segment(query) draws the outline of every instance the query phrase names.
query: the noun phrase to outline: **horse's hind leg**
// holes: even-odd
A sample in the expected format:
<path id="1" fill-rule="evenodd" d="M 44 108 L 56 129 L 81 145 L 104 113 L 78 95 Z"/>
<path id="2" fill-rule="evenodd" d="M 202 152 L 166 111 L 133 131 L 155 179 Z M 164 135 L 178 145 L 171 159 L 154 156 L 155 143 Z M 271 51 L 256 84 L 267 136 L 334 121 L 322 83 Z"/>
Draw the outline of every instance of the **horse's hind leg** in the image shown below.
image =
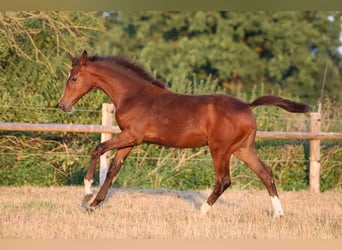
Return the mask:
<path id="1" fill-rule="evenodd" d="M 267 189 L 270 196 L 274 211 L 273 217 L 282 217 L 284 214 L 279 198 L 276 188 L 271 169 L 264 163 L 259 159 L 254 150 L 252 146 L 245 148 L 240 148 L 233 153 L 239 159 L 243 161 L 247 164 L 249 168 L 253 170 L 261 180 Z"/>
<path id="2" fill-rule="evenodd" d="M 203 216 L 209 211 L 211 207 L 217 200 L 224 191 L 230 186 L 231 182 L 229 166 L 229 162 L 231 155 L 230 153 L 223 153 L 218 150 L 217 150 L 210 148 L 213 159 L 214 166 L 215 170 L 215 184 L 214 188 L 212 192 L 208 198 L 206 203 L 204 203 L 201 207 L 201 216 Z"/>

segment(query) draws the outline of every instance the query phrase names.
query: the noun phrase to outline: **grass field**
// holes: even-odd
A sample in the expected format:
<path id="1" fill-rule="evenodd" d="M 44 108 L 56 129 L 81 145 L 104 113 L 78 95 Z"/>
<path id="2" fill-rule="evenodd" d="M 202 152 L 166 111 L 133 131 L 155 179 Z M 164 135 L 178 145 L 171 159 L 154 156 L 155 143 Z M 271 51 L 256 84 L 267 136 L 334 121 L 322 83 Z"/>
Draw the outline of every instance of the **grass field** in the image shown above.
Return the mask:
<path id="1" fill-rule="evenodd" d="M 225 192 L 206 217 L 200 218 L 199 207 L 211 191 L 183 191 L 120 189 L 112 189 L 106 202 L 94 213 L 90 215 L 84 212 L 82 207 L 83 187 L 56 187 L 46 188 L 24 187 L 0 187 L 0 239 L 143 239 L 342 239 L 342 192 L 327 192 L 319 194 L 314 194 L 307 191 L 295 192 L 281 192 L 280 196 L 285 212 L 285 217 L 277 220 L 271 218 L 271 205 L 266 191 L 253 190 L 245 191 L 231 189 Z"/>

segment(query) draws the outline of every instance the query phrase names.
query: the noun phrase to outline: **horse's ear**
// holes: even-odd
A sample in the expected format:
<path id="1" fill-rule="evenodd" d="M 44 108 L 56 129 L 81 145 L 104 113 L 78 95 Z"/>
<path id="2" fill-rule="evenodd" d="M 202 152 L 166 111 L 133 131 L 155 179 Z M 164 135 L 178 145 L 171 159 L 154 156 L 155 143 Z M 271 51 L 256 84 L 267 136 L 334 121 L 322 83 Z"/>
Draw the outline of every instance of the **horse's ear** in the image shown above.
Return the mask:
<path id="1" fill-rule="evenodd" d="M 88 55 L 87 57 L 87 52 L 88 51 L 84 50 L 81 56 L 80 63 L 80 65 L 84 65 L 86 62 Z"/>
<path id="2" fill-rule="evenodd" d="M 69 57 L 72 62 L 76 59 L 75 58 L 72 54 L 68 52 Z"/>

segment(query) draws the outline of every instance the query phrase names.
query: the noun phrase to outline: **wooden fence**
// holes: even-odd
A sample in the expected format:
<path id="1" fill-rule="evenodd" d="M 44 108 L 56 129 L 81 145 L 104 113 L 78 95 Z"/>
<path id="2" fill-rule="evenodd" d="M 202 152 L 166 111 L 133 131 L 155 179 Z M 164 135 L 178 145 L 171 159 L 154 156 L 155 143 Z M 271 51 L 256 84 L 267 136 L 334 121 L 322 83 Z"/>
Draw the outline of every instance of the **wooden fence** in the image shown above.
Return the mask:
<path id="1" fill-rule="evenodd" d="M 256 137 L 262 139 L 291 139 L 310 140 L 310 181 L 309 179 L 310 186 L 310 190 L 314 192 L 319 192 L 320 188 L 320 140 L 342 140 L 342 133 L 335 133 L 331 132 L 329 133 L 320 131 L 321 125 L 321 113 L 310 113 L 310 131 L 306 132 L 275 132 L 257 131 Z M 67 124 L 43 124 L 21 123 L 6 123 L 0 122 L 0 131 L 25 131 L 48 132 L 68 132 L 91 133 L 101 133 L 101 142 L 110 139 L 112 135 L 121 131 L 118 126 L 111 126 L 114 122 L 114 112 L 115 112 L 113 104 L 102 104 L 102 125 Z M 108 169 L 110 152 L 108 152 L 101 157 L 100 162 L 100 186 L 103 183 Z"/>

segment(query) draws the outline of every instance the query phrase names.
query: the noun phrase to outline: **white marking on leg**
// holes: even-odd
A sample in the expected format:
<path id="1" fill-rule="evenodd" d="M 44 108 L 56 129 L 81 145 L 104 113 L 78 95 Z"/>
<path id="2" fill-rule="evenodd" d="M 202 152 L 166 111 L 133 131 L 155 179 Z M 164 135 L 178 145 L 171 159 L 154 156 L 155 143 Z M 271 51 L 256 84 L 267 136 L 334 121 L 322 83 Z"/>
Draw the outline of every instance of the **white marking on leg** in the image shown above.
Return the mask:
<path id="1" fill-rule="evenodd" d="M 206 215 L 211 208 L 211 206 L 206 202 L 203 204 L 202 205 L 200 209 L 200 216 L 202 217 Z"/>
<path id="2" fill-rule="evenodd" d="M 94 180 L 89 180 L 91 181 L 84 179 L 85 192 L 86 196 L 88 194 L 92 194 L 91 188 L 93 181 Z"/>
<path id="3" fill-rule="evenodd" d="M 272 197 L 271 198 L 270 196 L 271 200 L 273 207 L 274 212 L 273 217 L 274 218 L 276 218 L 284 216 L 284 214 L 279 198 L 276 196 Z"/>

